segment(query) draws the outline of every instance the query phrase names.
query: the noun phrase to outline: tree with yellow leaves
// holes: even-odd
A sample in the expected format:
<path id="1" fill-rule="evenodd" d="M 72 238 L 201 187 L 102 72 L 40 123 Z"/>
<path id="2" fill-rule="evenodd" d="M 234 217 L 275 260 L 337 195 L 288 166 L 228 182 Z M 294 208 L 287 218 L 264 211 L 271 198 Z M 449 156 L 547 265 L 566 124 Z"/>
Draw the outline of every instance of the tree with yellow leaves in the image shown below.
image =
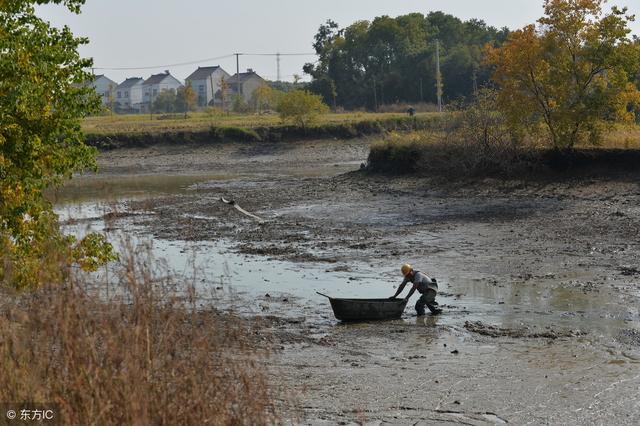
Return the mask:
<path id="1" fill-rule="evenodd" d="M 493 78 L 499 89 L 498 104 L 516 134 L 544 129 L 550 143 L 555 149 L 569 149 L 580 143 L 599 143 L 603 130 L 616 121 L 633 120 L 632 106 L 640 101 L 640 94 L 632 80 L 640 65 L 640 48 L 630 38 L 629 24 L 635 18 L 627 14 L 627 9 L 614 7 L 607 13 L 602 9 L 607 0 L 546 0 L 544 4 L 544 16 L 538 20 L 538 25 L 531 25 L 511 33 L 503 46 L 499 48 L 487 47 L 487 62 L 495 67 Z"/>

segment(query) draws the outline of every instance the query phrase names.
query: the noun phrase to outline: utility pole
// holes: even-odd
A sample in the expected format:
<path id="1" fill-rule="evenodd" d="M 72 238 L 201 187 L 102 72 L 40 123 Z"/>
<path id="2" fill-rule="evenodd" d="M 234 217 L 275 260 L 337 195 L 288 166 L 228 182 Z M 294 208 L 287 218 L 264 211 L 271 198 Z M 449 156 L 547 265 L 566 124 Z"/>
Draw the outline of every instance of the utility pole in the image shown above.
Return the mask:
<path id="1" fill-rule="evenodd" d="M 443 92 L 442 87 L 442 78 L 440 70 L 440 59 L 439 44 L 439 40 L 436 40 L 436 80 L 437 92 L 438 112 L 442 112 L 442 96 Z"/>
<path id="2" fill-rule="evenodd" d="M 243 54 L 241 53 L 234 53 L 234 54 L 236 57 L 236 83 L 235 81 L 236 87 L 236 94 L 239 95 L 240 95 L 240 87 L 239 68 L 239 56 Z"/>
<path id="3" fill-rule="evenodd" d="M 419 80 L 419 87 L 420 101 L 421 103 L 424 102 L 423 91 L 423 81 L 421 77 Z"/>
<path id="4" fill-rule="evenodd" d="M 212 74 L 210 74 L 209 77 L 211 89 L 212 100 L 213 105 L 215 105 L 215 90 Z M 208 108 L 209 104 L 208 95 L 205 94 L 205 106 L 207 106 Z"/>
<path id="5" fill-rule="evenodd" d="M 280 65 L 281 61 L 281 57 L 280 53 L 276 53 L 277 65 L 277 81 L 279 82 L 281 79 L 281 71 Z"/>

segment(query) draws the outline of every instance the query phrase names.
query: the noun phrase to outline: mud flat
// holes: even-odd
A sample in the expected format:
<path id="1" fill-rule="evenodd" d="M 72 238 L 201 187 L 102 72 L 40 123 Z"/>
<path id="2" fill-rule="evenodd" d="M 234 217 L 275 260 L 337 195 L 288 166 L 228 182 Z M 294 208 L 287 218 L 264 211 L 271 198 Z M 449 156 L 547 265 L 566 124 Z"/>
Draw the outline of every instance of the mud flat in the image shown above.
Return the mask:
<path id="1" fill-rule="evenodd" d="M 603 424 L 640 424 L 640 270 L 640 172 L 534 181 L 486 179 L 450 182 L 431 178 L 373 176 L 360 171 L 360 164 L 366 160 L 371 139 L 358 139 L 203 146 L 128 148 L 101 153 L 101 173 L 82 177 L 56 195 L 59 209 L 114 202 L 123 212 L 109 217 L 109 228 L 151 237 L 167 256 L 178 257 L 189 250 L 204 259 L 227 260 L 226 276 L 239 309 L 261 325 L 260 332 L 274 351 L 267 366 L 277 387 L 282 389 L 281 412 L 294 423 L 313 424 Z M 444 315 L 415 318 L 411 301 L 402 320 L 382 323 L 341 324 L 334 320 L 328 303 L 313 291 L 318 290 L 339 297 L 389 297 L 400 280 L 397 266 L 407 261 L 439 279 Z M 262 224 L 219 200 L 231 199 L 263 220 Z M 215 286 L 218 270 L 205 270 L 200 286 Z"/>

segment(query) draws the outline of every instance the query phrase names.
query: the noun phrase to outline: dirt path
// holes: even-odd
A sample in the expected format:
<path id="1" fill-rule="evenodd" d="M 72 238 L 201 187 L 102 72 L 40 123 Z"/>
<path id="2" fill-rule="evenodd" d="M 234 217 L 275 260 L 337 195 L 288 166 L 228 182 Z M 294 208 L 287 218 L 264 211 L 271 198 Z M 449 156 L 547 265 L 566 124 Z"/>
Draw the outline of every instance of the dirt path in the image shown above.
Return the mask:
<path id="1" fill-rule="evenodd" d="M 459 424 L 639 424 L 640 346 L 639 282 L 640 272 L 640 175 L 607 179 L 570 179 L 560 182 L 481 181 L 454 183 L 427 179 L 368 176 L 357 169 L 368 153 L 368 139 L 264 145 L 231 144 L 206 148 L 157 147 L 111 151 L 100 156 L 101 174 L 82 178 L 61 199 L 106 186 L 119 198 L 143 194 L 144 199 L 128 203 L 131 211 L 154 212 L 132 220 L 159 239 L 204 241 L 229 240 L 240 253 L 298 262 L 302 287 L 307 264 L 350 273 L 356 283 L 365 270 L 380 271 L 381 295 L 394 291 L 391 284 L 399 281 L 397 266 L 406 261 L 439 278 L 445 312 L 441 317 L 414 318 L 410 303 L 404 320 L 380 324 L 341 325 L 330 319 L 329 305 L 321 298 L 294 299 L 283 307 L 272 300 L 261 300 L 273 312 L 296 312 L 305 320 L 281 321 L 275 313 L 266 330 L 282 343 L 270 362 L 274 380 L 296 403 L 282 403 L 283 409 L 303 423 Z M 218 200 L 223 196 L 267 221 L 262 225 Z"/>

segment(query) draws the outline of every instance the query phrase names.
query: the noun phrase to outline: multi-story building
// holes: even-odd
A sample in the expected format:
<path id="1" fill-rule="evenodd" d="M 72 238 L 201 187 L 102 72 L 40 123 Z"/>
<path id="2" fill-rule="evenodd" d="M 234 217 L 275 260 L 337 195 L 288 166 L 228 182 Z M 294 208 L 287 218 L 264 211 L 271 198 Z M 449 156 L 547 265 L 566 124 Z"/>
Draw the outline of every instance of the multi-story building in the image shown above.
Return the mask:
<path id="1" fill-rule="evenodd" d="M 96 92 L 100 98 L 104 106 L 111 107 L 111 102 L 115 102 L 115 88 L 119 85 L 115 82 L 104 75 L 95 75 L 93 80 L 86 82 L 85 86 L 89 87 L 93 87 Z"/>
<path id="2" fill-rule="evenodd" d="M 143 106 L 143 87 L 144 79 L 140 77 L 127 78 L 127 79 L 115 88 L 115 92 L 117 108 L 118 112 L 140 112 Z"/>
<path id="3" fill-rule="evenodd" d="M 219 94 L 222 88 L 222 80 L 229 81 L 230 75 L 219 66 L 210 66 L 208 67 L 198 67 L 190 76 L 186 78 L 186 84 L 191 83 L 192 88 L 197 97 L 197 102 L 199 107 L 202 107 L 216 104 L 220 102 L 221 97 Z"/>
<path id="4" fill-rule="evenodd" d="M 236 75 L 232 75 L 229 79 L 229 84 L 233 95 L 239 95 L 243 97 L 246 102 L 250 101 L 254 92 L 257 88 L 266 84 L 266 81 L 251 69 L 247 69 L 247 72 Z"/>
<path id="5" fill-rule="evenodd" d="M 184 85 L 169 73 L 169 71 L 165 71 L 164 73 L 152 75 L 143 82 L 142 87 L 143 97 L 142 110 L 149 111 L 153 103 L 159 94 L 164 90 L 171 90 L 178 91 L 176 90 Z"/>

